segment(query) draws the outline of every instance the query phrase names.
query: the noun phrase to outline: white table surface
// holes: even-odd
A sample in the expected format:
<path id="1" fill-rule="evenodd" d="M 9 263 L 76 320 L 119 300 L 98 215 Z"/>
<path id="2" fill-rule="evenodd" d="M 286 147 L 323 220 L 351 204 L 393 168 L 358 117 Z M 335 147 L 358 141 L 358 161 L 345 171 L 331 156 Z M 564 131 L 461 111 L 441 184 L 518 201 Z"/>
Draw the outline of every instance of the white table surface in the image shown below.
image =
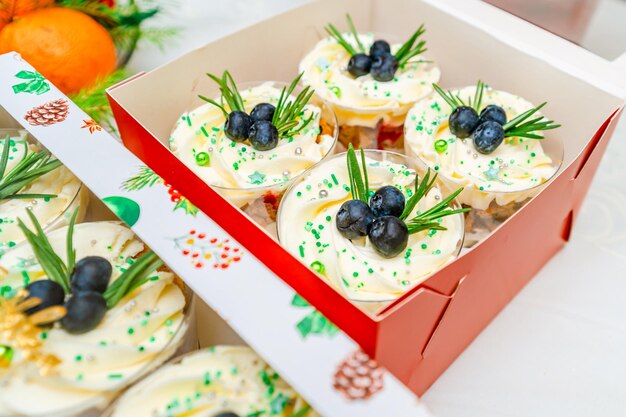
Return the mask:
<path id="1" fill-rule="evenodd" d="M 609 148 L 578 219 L 570 242 L 504 310 L 424 395 L 423 399 L 436 417 L 622 417 L 626 416 L 626 118 L 624 118 Z M 306 0 L 179 0 L 180 4 L 161 17 L 161 22 L 184 28 L 173 45 L 162 51 L 150 46 L 141 48 L 131 62 L 131 71 L 149 70 L 191 49 L 286 9 L 306 2 Z"/>

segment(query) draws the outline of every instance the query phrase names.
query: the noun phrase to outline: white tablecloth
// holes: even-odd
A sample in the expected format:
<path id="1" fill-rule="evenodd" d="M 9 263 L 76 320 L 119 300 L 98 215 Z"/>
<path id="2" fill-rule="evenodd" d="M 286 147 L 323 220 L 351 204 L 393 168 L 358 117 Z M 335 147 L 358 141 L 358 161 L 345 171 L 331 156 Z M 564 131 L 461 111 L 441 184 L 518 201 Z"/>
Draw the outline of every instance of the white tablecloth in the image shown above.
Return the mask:
<path id="1" fill-rule="evenodd" d="M 440 378 L 423 398 L 436 417 L 622 417 L 626 416 L 626 117 L 612 142 L 580 215 L 570 242 L 507 307 Z M 131 63 L 131 70 L 149 70 L 193 48 L 288 8 L 303 4 L 306 0 L 179 0 L 180 5 L 161 17 L 161 22 L 184 28 L 177 41 L 163 52 L 151 46 L 141 48 Z"/>

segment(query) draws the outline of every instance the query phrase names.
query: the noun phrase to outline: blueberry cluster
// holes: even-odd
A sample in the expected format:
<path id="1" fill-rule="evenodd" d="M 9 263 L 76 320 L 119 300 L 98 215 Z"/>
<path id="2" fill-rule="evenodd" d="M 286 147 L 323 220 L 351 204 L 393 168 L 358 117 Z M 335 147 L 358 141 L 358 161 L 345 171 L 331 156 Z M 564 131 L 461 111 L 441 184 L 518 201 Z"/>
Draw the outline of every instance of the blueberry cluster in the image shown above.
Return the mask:
<path id="1" fill-rule="evenodd" d="M 88 256 L 77 262 L 71 274 L 70 280 L 71 288 L 71 294 L 67 300 L 63 287 L 58 283 L 49 279 L 40 280 L 30 283 L 26 288 L 29 293 L 28 299 L 35 297 L 41 300 L 40 304 L 25 312 L 30 315 L 49 307 L 64 305 L 67 311 L 66 315 L 60 321 L 61 326 L 70 333 L 75 334 L 85 333 L 97 327 L 106 314 L 107 308 L 107 302 L 103 295 L 107 288 L 112 274 L 112 266 L 107 259 L 97 256 Z"/>
<path id="2" fill-rule="evenodd" d="M 462 105 L 455 108 L 449 117 L 449 126 L 451 133 L 460 138 L 468 138 L 471 134 L 474 145 L 478 152 L 485 154 L 491 153 L 503 142 L 505 135 L 505 131 L 503 126 L 507 123 L 507 117 L 503 108 L 496 105 L 488 105 L 478 114 L 476 110 L 470 106 Z"/>
<path id="3" fill-rule="evenodd" d="M 370 48 L 369 55 L 362 53 L 358 53 L 351 56 L 348 65 L 348 72 L 355 77 L 363 76 L 370 73 L 375 80 L 383 82 L 392 81 L 399 66 L 398 60 L 391 52 L 389 43 L 383 40 L 376 40 Z"/>
<path id="4" fill-rule="evenodd" d="M 227 137 L 235 142 L 242 142 L 249 140 L 252 147 L 256 150 L 261 151 L 265 151 L 273 149 L 277 146 L 279 138 L 279 133 L 276 127 L 272 122 L 276 109 L 272 104 L 266 103 L 260 103 L 255 106 L 249 115 L 243 111 L 236 110 L 229 113 L 224 125 L 224 130 Z"/>
<path id="5" fill-rule="evenodd" d="M 403 193 L 394 186 L 384 186 L 376 191 L 371 197 L 368 204 L 360 200 L 352 199 L 343 203 L 336 216 L 336 227 L 343 236 L 350 240 L 362 238 L 367 236 L 377 252 L 386 257 L 396 256 L 406 248 L 408 241 L 409 231 L 404 221 L 399 218 L 403 213 L 406 203 Z"/>

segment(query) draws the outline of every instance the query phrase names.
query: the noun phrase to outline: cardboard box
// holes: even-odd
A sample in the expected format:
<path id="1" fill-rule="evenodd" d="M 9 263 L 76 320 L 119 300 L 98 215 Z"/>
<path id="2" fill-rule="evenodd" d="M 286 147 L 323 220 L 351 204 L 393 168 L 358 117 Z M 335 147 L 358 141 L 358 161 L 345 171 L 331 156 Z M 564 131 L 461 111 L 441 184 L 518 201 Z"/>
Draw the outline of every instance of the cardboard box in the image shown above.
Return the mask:
<path id="1" fill-rule="evenodd" d="M 0 54 L 0 123 L 5 127 L 23 126 L 68 167 L 97 196 L 90 208 L 95 215 L 90 220 L 110 218 L 110 210 L 127 223 L 140 238 L 145 242 L 210 305 L 322 415 L 330 417 L 360 416 L 375 417 L 386 415 L 419 417 L 429 415 L 424 405 L 399 381 L 359 351 L 358 345 L 347 337 L 246 250 L 225 233 L 223 229 L 183 198 L 174 195 L 173 189 L 69 100 L 67 118 L 47 126 L 29 124 L 24 115 L 32 109 L 53 101 L 68 99 L 51 84 L 49 90 L 40 94 L 33 92 L 17 92 L 11 87 L 24 82 L 24 70 L 32 74 L 36 71 L 16 53 Z M 339 371 L 354 369 L 355 361 L 347 362 L 355 353 L 371 377 L 374 388 L 364 393 L 368 400 L 353 400 L 344 395 L 346 391 L 333 387 Z M 204 331 L 217 322 L 209 315 L 200 315 L 197 321 Z M 128 179 L 137 179 L 138 172 L 148 180 L 143 187 L 129 185 Z M 229 343 L 221 336 L 213 339 L 212 343 Z"/>
<path id="2" fill-rule="evenodd" d="M 125 145 L 235 239 L 417 394 L 422 394 L 509 301 L 567 241 L 575 218 L 622 110 L 625 80 L 614 64 L 515 17 L 479 1 L 443 0 L 335 1 L 325 0 L 309 4 L 199 48 L 153 71 L 139 75 L 108 91 Z M 537 103 L 548 100 L 551 117 L 564 126 L 550 133 L 559 136 L 565 144 L 565 160 L 557 177 L 538 195 L 485 240 L 419 285 L 376 316 L 370 316 L 342 297 L 286 251 L 239 210 L 228 203 L 173 156 L 166 146 L 173 125 L 194 100 L 194 91 L 210 87 L 205 72 L 217 73 L 229 68 L 237 80 L 290 80 L 296 72 L 299 60 L 322 34 L 326 23 L 340 24 L 348 11 L 360 29 L 408 36 L 422 21 L 426 25 L 429 54 L 442 68 L 442 84 L 447 87 L 470 85 L 480 78 L 496 88 L 517 94 Z M 263 48 L 251 46 L 254 39 L 262 40 Z M 196 288 L 202 298 L 206 289 Z"/>

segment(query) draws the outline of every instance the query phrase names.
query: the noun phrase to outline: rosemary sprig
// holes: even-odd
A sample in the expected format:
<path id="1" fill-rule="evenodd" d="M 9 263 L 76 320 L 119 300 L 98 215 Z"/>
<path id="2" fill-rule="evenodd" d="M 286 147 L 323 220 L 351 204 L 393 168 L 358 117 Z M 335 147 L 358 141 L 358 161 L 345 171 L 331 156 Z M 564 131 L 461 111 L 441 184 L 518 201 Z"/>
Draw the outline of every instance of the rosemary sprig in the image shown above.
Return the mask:
<path id="1" fill-rule="evenodd" d="M 473 101 L 471 97 L 468 100 L 468 106 L 473 108 L 477 113 L 480 113 L 482 109 L 481 110 L 482 105 L 483 93 L 485 86 L 485 84 L 480 80 L 478 80 L 477 83 L 474 97 Z"/>
<path id="2" fill-rule="evenodd" d="M 237 88 L 235 81 L 229 71 L 224 71 L 221 78 L 209 73 L 206 75 L 218 84 L 221 95 L 221 103 L 219 103 L 202 95 L 197 96 L 201 99 L 219 108 L 223 113 L 225 117 L 228 117 L 229 112 L 227 112 L 224 106 L 225 101 L 230 111 L 240 111 L 245 112 L 243 100 Z"/>
<path id="3" fill-rule="evenodd" d="M 26 211 L 34 227 L 34 231 L 30 230 L 22 220 L 18 218 L 18 224 L 32 248 L 38 262 L 49 279 L 59 283 L 67 294 L 71 293 L 70 276 L 75 266 L 76 252 L 73 243 L 74 227 L 79 209 L 75 209 L 68 226 L 66 241 L 67 263 L 62 260 L 52 247 L 39 222 L 30 209 Z M 164 264 L 153 251 L 149 251 L 140 257 L 111 284 L 103 294 L 109 309 L 113 308 L 123 297 L 150 280 L 150 275 Z"/>
<path id="4" fill-rule="evenodd" d="M 367 53 L 367 51 L 361 41 L 353 21 L 350 15 L 346 13 L 346 19 L 350 30 L 358 46 L 361 53 Z"/>
<path id="5" fill-rule="evenodd" d="M 367 171 L 365 161 L 365 155 L 363 149 L 361 149 L 361 166 L 360 166 L 353 146 L 350 143 L 347 153 L 347 167 L 350 183 L 350 187 L 353 199 L 362 201 L 367 204 L 369 197 L 369 185 Z"/>
<path id="6" fill-rule="evenodd" d="M 338 44 L 342 46 L 350 55 L 355 55 L 359 52 L 345 39 L 340 31 L 332 24 L 328 24 L 324 29 L 328 34 L 336 40 Z M 356 30 L 350 17 L 347 15 L 348 24 L 351 26 L 351 30 L 354 29 L 354 33 L 356 33 Z M 364 52 L 364 48 L 360 43 L 359 37 L 355 35 L 355 38 L 359 44 L 362 51 Z"/>
<path id="7" fill-rule="evenodd" d="M 542 116 L 526 121 L 528 119 L 546 105 L 547 101 L 519 115 L 502 126 L 505 132 L 505 137 L 520 137 L 532 139 L 543 139 L 543 136 L 533 132 L 555 129 L 562 126 Z"/>
<path id="8" fill-rule="evenodd" d="M 409 60 L 416 56 L 425 52 L 428 48 L 425 48 L 426 42 L 425 40 L 418 40 L 425 32 L 425 28 L 423 23 L 414 33 L 400 48 L 394 55 L 398 62 L 398 65 L 401 66 L 405 65 Z"/>
<path id="9" fill-rule="evenodd" d="M 110 309 L 117 305 L 122 298 L 137 288 L 149 281 L 150 277 L 156 270 L 164 264 L 163 262 L 153 251 L 149 250 L 140 257 L 111 284 L 103 294 L 107 302 L 108 309 Z"/>
<path id="10" fill-rule="evenodd" d="M 461 187 L 444 199 L 438 204 L 423 212 L 419 213 L 407 222 L 407 227 L 410 235 L 425 230 L 439 230 L 443 231 L 447 229 L 440 224 L 437 220 L 444 217 L 460 213 L 470 212 L 471 208 L 452 209 L 449 205 L 464 189 Z M 404 220 L 410 214 L 421 199 L 428 193 L 435 183 L 438 174 L 436 172 L 432 178 L 430 178 L 431 173 L 430 167 L 421 182 L 416 178 L 415 187 L 415 192 L 407 202 L 404 210 L 400 218 Z"/>
<path id="11" fill-rule="evenodd" d="M 437 92 L 451 108 L 451 110 L 455 110 L 458 107 L 465 105 L 463 101 L 458 95 L 456 96 L 449 90 L 445 91 L 438 85 L 435 83 L 433 83 L 432 86 L 435 92 Z"/>
<path id="12" fill-rule="evenodd" d="M 432 84 L 434 91 L 438 93 L 451 108 L 451 110 L 455 110 L 458 107 L 463 106 L 467 106 L 471 107 L 478 113 L 480 113 L 482 105 L 483 95 L 485 85 L 482 81 L 478 80 L 475 92 L 474 98 L 469 97 L 466 105 L 465 101 L 458 95 L 454 95 L 451 91 L 447 90 L 445 91 L 439 86 L 435 83 Z"/>
<path id="13" fill-rule="evenodd" d="M 73 235 L 74 225 L 78 212 L 78 208 L 74 213 L 70 221 L 68 229 L 66 246 L 68 253 L 68 265 L 66 265 L 52 247 L 38 220 L 31 210 L 26 211 L 34 228 L 34 232 L 30 230 L 20 218 L 18 218 L 18 226 L 25 236 L 31 247 L 38 262 L 49 279 L 58 283 L 64 290 L 66 294 L 71 292 L 69 277 L 72 271 L 75 258 L 75 251 L 73 247 Z M 71 263 L 72 269 L 67 269 Z"/>
<path id="14" fill-rule="evenodd" d="M 431 172 L 429 168 L 421 182 L 416 177 L 414 194 L 408 199 L 405 205 L 403 212 L 400 217 L 401 221 L 402 220 L 406 219 L 413 211 L 418 202 L 428 193 L 433 186 L 435 182 L 437 175 L 435 174 L 431 180 L 430 177 Z"/>
<path id="15" fill-rule="evenodd" d="M 304 129 L 313 119 L 313 113 L 301 122 L 298 118 L 303 115 L 304 108 L 312 97 L 315 91 L 309 86 L 306 86 L 292 102 L 289 98 L 303 75 L 301 72 L 292 82 L 288 88 L 283 87 L 276 106 L 272 121 L 280 136 L 284 138 L 294 136 Z"/>
<path id="16" fill-rule="evenodd" d="M 39 178 L 57 168 L 61 165 L 60 161 L 53 159 L 50 153 L 44 150 L 28 154 L 11 170 L 7 174 L 6 170 L 9 158 L 10 142 L 8 135 L 4 140 L 4 145 L 2 153 L 0 157 L 0 199 L 20 199 L 43 198 L 53 198 L 57 196 L 53 194 L 18 194 L 20 190 Z"/>

